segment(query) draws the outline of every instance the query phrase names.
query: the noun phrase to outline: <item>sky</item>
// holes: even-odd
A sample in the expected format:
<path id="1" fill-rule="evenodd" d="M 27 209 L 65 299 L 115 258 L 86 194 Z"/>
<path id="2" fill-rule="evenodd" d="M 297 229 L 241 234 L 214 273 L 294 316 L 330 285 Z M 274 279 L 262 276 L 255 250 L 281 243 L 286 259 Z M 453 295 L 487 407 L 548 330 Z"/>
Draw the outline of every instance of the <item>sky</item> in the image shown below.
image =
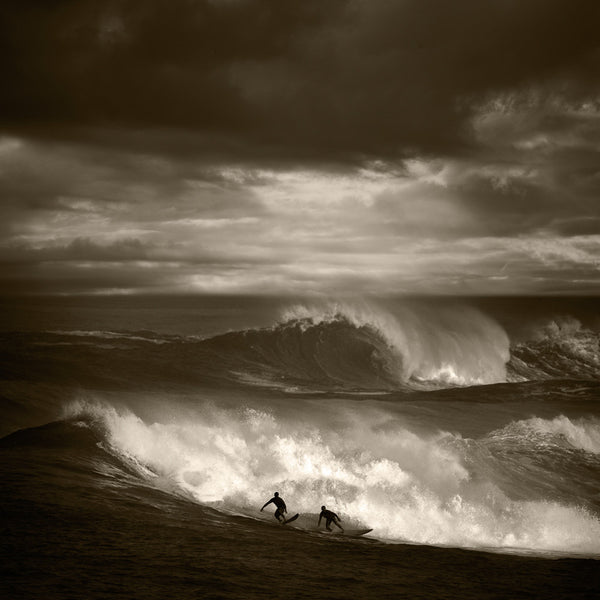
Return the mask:
<path id="1" fill-rule="evenodd" d="M 224 294 L 599 294 L 600 282 L 600 3 L 593 0 L 108 0 L 4 0 L 0 5 L 0 72 L 4 81 L 0 95 L 0 286 L 4 294 L 67 294 L 205 293 Z"/>

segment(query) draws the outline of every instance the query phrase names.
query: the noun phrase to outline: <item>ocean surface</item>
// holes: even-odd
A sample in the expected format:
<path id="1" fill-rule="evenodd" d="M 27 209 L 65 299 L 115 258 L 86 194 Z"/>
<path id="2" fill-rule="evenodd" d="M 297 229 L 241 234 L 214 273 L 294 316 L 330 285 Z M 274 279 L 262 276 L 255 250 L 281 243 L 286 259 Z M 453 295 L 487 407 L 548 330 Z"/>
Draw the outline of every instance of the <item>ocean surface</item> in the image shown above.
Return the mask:
<path id="1" fill-rule="evenodd" d="M 445 298 L 329 299 L 178 297 L 80 297 L 0 300 L 0 462 L 2 519 L 0 593 L 3 598 L 223 598 L 362 598 L 600 598 L 600 303 L 598 298 Z M 322 504 L 339 514 L 346 529 L 372 528 L 363 537 L 327 532 L 316 523 Z M 300 514 L 288 527 L 275 522 L 273 505 L 259 509 L 277 490 L 286 501 L 289 515 Z"/>

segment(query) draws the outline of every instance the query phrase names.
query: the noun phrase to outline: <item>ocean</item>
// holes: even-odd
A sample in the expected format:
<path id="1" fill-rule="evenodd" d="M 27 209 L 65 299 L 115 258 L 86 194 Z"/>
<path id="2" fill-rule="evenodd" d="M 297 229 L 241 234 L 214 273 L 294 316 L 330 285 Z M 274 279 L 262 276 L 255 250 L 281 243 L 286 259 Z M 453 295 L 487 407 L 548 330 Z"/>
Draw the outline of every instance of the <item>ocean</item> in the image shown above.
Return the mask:
<path id="1" fill-rule="evenodd" d="M 357 599 L 406 598 L 600 598 L 600 312 L 598 298 L 312 298 L 109 296 L 105 297 L 4 298 L 0 302 L 1 394 L 0 446 L 2 527 L 0 592 L 3 598 L 251 599 L 256 598 Z M 346 530 L 371 529 L 366 535 L 346 535 L 317 526 L 321 504 L 338 513 Z M 293 525 L 278 525 L 272 504 L 259 511 L 276 490 L 285 499 L 289 516 L 300 513 Z"/>

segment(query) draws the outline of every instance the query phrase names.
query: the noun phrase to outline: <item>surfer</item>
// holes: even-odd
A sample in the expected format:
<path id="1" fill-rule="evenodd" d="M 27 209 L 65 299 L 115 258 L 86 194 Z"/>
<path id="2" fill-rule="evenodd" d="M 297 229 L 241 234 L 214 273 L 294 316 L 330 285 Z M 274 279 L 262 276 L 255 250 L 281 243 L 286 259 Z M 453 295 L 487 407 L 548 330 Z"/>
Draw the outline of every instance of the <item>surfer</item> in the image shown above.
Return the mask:
<path id="1" fill-rule="evenodd" d="M 284 513 L 288 512 L 284 500 L 280 497 L 278 492 L 275 492 L 273 498 L 266 502 L 261 509 L 261 513 L 265 507 L 271 503 L 275 504 L 277 508 L 274 514 L 274 516 L 280 523 L 285 521 Z"/>
<path id="2" fill-rule="evenodd" d="M 334 524 L 343 531 L 344 531 L 343 527 L 339 523 L 341 520 L 337 514 L 332 511 L 326 509 L 326 506 L 323 505 L 321 508 L 321 512 L 319 516 L 318 526 L 320 526 L 321 520 L 324 517 L 326 521 L 325 526 L 328 531 L 332 531 L 329 524 L 333 523 Z"/>

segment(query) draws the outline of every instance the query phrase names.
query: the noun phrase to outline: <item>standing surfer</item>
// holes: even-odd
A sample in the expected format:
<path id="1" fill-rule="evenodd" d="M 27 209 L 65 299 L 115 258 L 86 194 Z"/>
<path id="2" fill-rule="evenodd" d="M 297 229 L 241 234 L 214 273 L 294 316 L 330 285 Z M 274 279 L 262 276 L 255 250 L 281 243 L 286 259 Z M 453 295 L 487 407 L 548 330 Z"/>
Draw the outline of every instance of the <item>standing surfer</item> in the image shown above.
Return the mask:
<path id="1" fill-rule="evenodd" d="M 287 511 L 286 505 L 283 499 L 280 497 L 278 492 L 275 492 L 273 498 L 266 502 L 260 510 L 262 511 L 268 504 L 273 503 L 277 506 L 274 516 L 280 523 L 285 523 L 285 519 L 284 515 Z"/>
<path id="2" fill-rule="evenodd" d="M 341 520 L 337 514 L 332 511 L 326 509 L 326 506 L 323 505 L 321 508 L 321 512 L 319 516 L 318 526 L 320 526 L 321 519 L 325 518 L 326 522 L 325 523 L 326 528 L 328 531 L 332 531 L 329 524 L 333 523 L 334 524 L 343 531 L 344 531 L 343 527 L 339 523 Z"/>

